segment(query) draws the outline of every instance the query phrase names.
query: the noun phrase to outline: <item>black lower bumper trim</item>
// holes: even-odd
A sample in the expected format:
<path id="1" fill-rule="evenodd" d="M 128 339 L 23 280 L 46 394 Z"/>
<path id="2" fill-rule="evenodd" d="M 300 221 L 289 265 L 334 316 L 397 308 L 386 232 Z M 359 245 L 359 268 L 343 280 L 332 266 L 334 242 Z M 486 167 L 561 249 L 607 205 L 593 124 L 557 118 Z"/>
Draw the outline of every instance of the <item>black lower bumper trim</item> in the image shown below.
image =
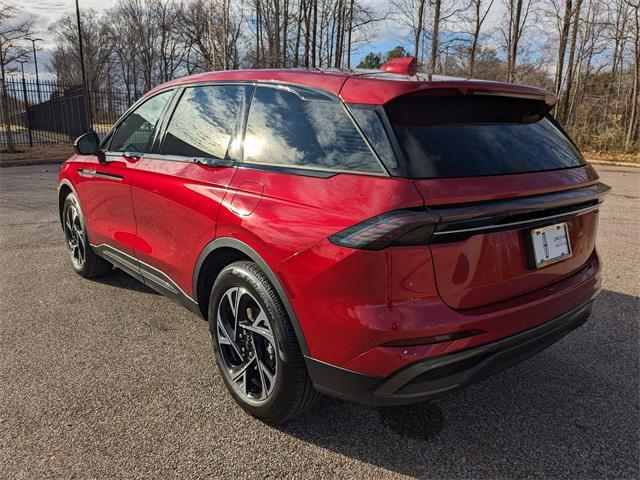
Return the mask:
<path id="1" fill-rule="evenodd" d="M 355 402 L 374 405 L 401 405 L 426 400 L 487 377 L 512 366 L 538 353 L 562 338 L 585 322 L 590 315 L 593 299 L 576 308 L 539 326 L 491 343 L 458 352 L 435 357 L 412 364 L 384 378 L 371 376 L 336 367 L 311 358 L 306 358 L 308 370 L 315 387 L 321 392 Z"/>

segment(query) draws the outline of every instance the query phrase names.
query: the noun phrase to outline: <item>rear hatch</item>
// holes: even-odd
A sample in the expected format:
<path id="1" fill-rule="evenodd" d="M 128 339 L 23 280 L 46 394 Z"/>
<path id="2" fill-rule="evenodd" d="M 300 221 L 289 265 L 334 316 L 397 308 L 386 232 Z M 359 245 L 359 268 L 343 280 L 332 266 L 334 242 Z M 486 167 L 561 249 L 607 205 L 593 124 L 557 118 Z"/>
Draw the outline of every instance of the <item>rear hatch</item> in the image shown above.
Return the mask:
<path id="1" fill-rule="evenodd" d="M 582 268 L 593 255 L 597 223 L 597 207 L 608 187 L 598 182 L 596 172 L 587 165 L 576 147 L 548 113 L 551 106 L 544 97 L 512 96 L 498 93 L 475 95 L 463 94 L 454 90 L 430 90 L 402 96 L 388 103 L 385 108 L 404 170 L 403 175 L 414 179 L 416 187 L 425 199 L 425 205 L 438 219 L 430 246 L 439 294 L 448 305 L 457 309 L 475 308 L 515 297 L 550 285 Z"/>

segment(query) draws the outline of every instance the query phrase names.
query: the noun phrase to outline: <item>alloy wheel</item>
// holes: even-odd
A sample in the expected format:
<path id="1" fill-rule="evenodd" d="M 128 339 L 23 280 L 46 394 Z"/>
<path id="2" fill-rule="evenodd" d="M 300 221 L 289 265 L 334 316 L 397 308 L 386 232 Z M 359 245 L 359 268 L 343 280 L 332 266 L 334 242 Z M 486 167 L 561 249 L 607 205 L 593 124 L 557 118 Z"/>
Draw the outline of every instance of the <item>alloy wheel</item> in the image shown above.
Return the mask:
<path id="1" fill-rule="evenodd" d="M 217 340 L 223 365 L 223 370 L 234 389 L 244 400 L 252 404 L 263 404 L 274 390 L 279 363 L 273 329 L 266 313 L 251 293 L 243 287 L 231 287 L 223 294 L 217 308 L 216 319 Z"/>
<path id="2" fill-rule="evenodd" d="M 86 255 L 84 239 L 84 232 L 80 218 L 77 209 L 74 205 L 70 205 L 65 212 L 64 230 L 67 243 L 72 262 L 76 268 L 81 268 L 84 263 Z"/>

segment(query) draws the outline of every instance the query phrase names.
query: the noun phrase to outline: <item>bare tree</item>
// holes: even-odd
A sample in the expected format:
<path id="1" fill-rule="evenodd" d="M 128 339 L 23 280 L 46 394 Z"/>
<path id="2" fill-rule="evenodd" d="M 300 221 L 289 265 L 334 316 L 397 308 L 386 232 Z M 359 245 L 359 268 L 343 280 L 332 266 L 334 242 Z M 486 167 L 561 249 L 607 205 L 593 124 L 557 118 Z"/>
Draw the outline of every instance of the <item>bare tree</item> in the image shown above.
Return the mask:
<path id="1" fill-rule="evenodd" d="M 475 73 L 475 66 L 478 47 L 480 39 L 480 35 L 482 27 L 494 3 L 494 0 L 472 0 L 471 4 L 472 14 L 472 22 L 473 28 L 471 34 L 471 45 L 469 51 L 469 56 L 468 73 L 469 77 L 474 77 Z"/>
<path id="2" fill-rule="evenodd" d="M 612 66 L 611 71 L 614 79 L 622 69 L 624 60 L 623 56 L 628 38 L 628 29 L 627 29 L 630 7 L 629 3 L 624 0 L 615 0 L 614 7 L 610 9 L 612 17 L 608 22 L 611 32 L 610 40 L 614 43 L 614 48 L 612 54 Z"/>
<path id="3" fill-rule="evenodd" d="M 186 53 L 183 37 L 179 36 L 176 26 L 175 19 L 181 17 L 183 5 L 171 2 L 155 2 L 151 7 L 154 22 L 156 23 L 158 35 L 157 40 L 157 53 L 158 75 L 160 82 L 165 82 L 171 80 L 181 66 Z M 224 69 L 228 68 L 225 49 L 225 60 Z M 227 33 L 225 29 L 225 39 Z"/>
<path id="4" fill-rule="evenodd" d="M 422 63 L 424 52 L 423 44 L 428 40 L 430 41 L 429 55 L 427 65 L 428 70 L 432 72 L 436 71 L 440 54 L 442 50 L 440 36 L 441 29 L 445 23 L 468 9 L 470 4 L 468 1 L 444 2 L 440 0 L 393 0 L 392 5 L 397 12 L 395 16 L 396 21 L 409 29 L 413 48 L 413 55 L 419 63 Z M 430 31 L 425 27 L 430 22 Z"/>
<path id="5" fill-rule="evenodd" d="M 95 10 L 84 10 L 81 19 L 81 26 L 83 42 L 83 49 L 86 72 L 87 84 L 90 91 L 96 91 L 104 87 L 106 83 L 106 76 L 107 60 L 113 51 L 109 40 L 111 36 L 106 24 Z M 56 34 L 57 45 L 54 50 L 51 63 L 61 81 L 70 84 L 82 84 L 78 35 L 75 14 L 69 14 L 61 19 L 49 29 Z"/>
<path id="6" fill-rule="evenodd" d="M 569 35 L 569 29 L 571 22 L 571 18 L 573 14 L 573 0 L 564 0 L 564 13 L 562 19 L 562 23 L 560 31 L 558 49 L 555 78 L 555 91 L 557 95 L 559 93 L 562 85 L 562 78 L 564 67 L 564 59 L 566 51 L 568 35 Z"/>
<path id="7" fill-rule="evenodd" d="M 506 0 L 506 5 L 508 17 L 507 31 L 501 30 L 506 41 L 507 57 L 507 81 L 512 82 L 516 81 L 516 74 L 517 62 L 520 44 L 524 33 L 528 25 L 527 23 L 530 18 L 531 9 L 534 4 L 535 0 Z"/>
<path id="8" fill-rule="evenodd" d="M 32 26 L 32 20 L 18 20 L 18 11 L 17 7 L 4 2 L 0 4 L 0 68 L 2 88 L 2 107 L 3 119 L 5 127 L 5 139 L 8 152 L 14 152 L 15 148 L 9 115 L 8 104 L 9 100 L 6 88 L 6 75 L 12 71 L 11 64 L 18 61 L 26 58 L 28 53 L 27 49 L 20 45 L 20 41 L 26 36 L 30 34 Z"/>
<path id="9" fill-rule="evenodd" d="M 442 1 L 440 0 L 433 0 L 433 20 L 432 29 L 431 52 L 430 56 L 429 69 L 431 72 L 435 72 L 438 55 L 441 17 Z"/>
<path id="10" fill-rule="evenodd" d="M 631 111 L 625 141 L 625 149 L 630 149 L 633 140 L 637 140 L 638 132 L 639 101 L 640 77 L 640 3 L 636 2 L 635 5 L 627 0 L 631 8 L 632 14 L 631 22 L 633 26 L 632 33 L 632 38 L 634 58 L 633 63 L 633 86 L 631 102 Z"/>
<path id="11" fill-rule="evenodd" d="M 571 40 L 569 48 L 569 55 L 567 67 L 566 82 L 566 86 L 560 100 L 559 111 L 559 117 L 564 120 L 568 109 L 574 78 L 576 49 L 579 27 L 580 29 L 580 12 L 582 4 L 582 0 L 576 0 L 576 5 L 572 15 L 572 19 Z"/>
<path id="12" fill-rule="evenodd" d="M 421 61 L 420 51 L 424 30 L 424 24 L 426 12 L 426 0 L 394 0 L 391 2 L 392 8 L 396 11 L 395 18 L 396 21 L 410 30 L 411 38 L 413 45 L 413 55 L 417 61 Z"/>
<path id="13" fill-rule="evenodd" d="M 119 21 L 117 14 L 113 14 L 113 20 L 109 26 L 109 41 L 111 44 L 114 56 L 117 57 L 119 65 L 119 76 L 121 83 L 124 87 L 128 103 L 132 103 L 138 97 L 137 59 L 136 38 L 123 22 Z"/>

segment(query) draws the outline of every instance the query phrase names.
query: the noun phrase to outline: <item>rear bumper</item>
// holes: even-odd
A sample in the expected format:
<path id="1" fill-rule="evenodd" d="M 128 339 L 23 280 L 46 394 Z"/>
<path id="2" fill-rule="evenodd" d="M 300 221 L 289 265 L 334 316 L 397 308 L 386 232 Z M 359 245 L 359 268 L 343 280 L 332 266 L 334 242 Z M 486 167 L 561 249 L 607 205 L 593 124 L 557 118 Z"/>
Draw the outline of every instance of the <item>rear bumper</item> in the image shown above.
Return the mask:
<path id="1" fill-rule="evenodd" d="M 324 363 L 310 358 L 306 359 L 310 376 L 316 388 L 323 393 L 359 403 L 384 406 L 408 404 L 425 400 L 482 379 L 516 364 L 538 353 L 562 338 L 585 322 L 591 313 L 593 298 L 566 313 L 533 328 L 487 344 L 454 353 L 434 357 L 411 364 L 383 378 L 362 374 Z"/>

